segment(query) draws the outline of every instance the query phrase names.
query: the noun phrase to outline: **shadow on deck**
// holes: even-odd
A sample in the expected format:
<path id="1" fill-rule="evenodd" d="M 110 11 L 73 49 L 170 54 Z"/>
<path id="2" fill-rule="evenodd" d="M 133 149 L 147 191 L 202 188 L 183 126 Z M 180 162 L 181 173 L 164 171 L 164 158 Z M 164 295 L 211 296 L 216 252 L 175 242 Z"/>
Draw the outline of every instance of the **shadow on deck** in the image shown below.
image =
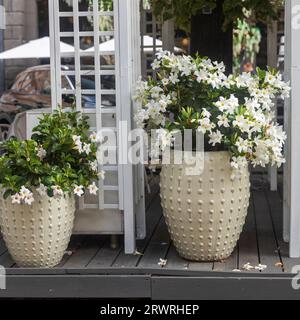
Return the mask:
<path id="1" fill-rule="evenodd" d="M 137 255 L 124 255 L 122 242 L 117 249 L 110 248 L 110 239 L 106 236 L 73 236 L 68 251 L 60 265 L 53 269 L 23 269 L 16 267 L 8 253 L 1 238 L 0 243 L 0 264 L 6 268 L 7 276 L 7 290 L 0 290 L 0 297 L 53 297 L 142 298 L 167 299 L 300 299 L 300 292 L 292 288 L 293 275 L 291 273 L 293 266 L 300 265 L 300 259 L 289 259 L 288 254 L 288 245 L 282 241 L 282 199 L 279 192 L 271 192 L 266 188 L 262 190 L 252 190 L 251 202 L 245 227 L 237 246 L 231 257 L 224 262 L 206 263 L 197 263 L 184 260 L 179 257 L 172 244 L 162 214 L 158 192 L 154 193 L 148 200 L 147 213 L 147 237 L 137 243 Z M 268 266 L 264 271 L 254 270 L 247 271 L 242 268 L 247 263 L 255 266 L 262 264 Z M 159 266 L 160 259 L 167 260 L 167 265 Z"/>

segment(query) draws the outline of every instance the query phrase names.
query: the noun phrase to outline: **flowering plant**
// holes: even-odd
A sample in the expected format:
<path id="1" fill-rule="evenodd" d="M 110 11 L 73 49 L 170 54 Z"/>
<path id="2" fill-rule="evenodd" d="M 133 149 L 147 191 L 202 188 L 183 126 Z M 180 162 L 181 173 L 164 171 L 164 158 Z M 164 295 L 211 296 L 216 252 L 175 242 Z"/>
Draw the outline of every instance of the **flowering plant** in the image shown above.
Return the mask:
<path id="1" fill-rule="evenodd" d="M 148 129 L 166 129 L 168 133 L 164 137 L 164 145 L 171 143 L 171 131 L 190 129 L 201 131 L 204 135 L 206 151 L 228 150 L 231 155 L 232 167 L 237 168 L 250 162 L 254 166 L 258 165 L 265 166 L 269 163 L 280 166 L 284 161 L 282 151 L 286 136 L 282 128 L 274 120 L 274 98 L 279 95 L 283 98 L 288 97 L 290 88 L 288 84 L 283 81 L 281 75 L 275 70 L 270 68 L 266 71 L 257 68 L 257 74 L 245 73 L 236 76 L 232 75 L 226 76 L 224 63 L 213 62 L 207 58 L 184 56 L 176 56 L 168 52 L 159 52 L 152 66 L 157 72 L 157 79 L 150 78 L 146 81 L 139 81 L 135 98 L 138 104 L 135 119 L 139 126 Z"/>
<path id="2" fill-rule="evenodd" d="M 0 148 L 3 153 L 0 159 L 0 183 L 4 198 L 11 196 L 13 204 L 20 204 L 24 203 L 30 205 L 34 200 L 34 193 L 35 189 L 40 195 L 47 195 L 50 197 L 61 197 L 66 193 L 73 193 L 78 196 L 83 196 L 87 190 L 92 194 L 96 194 L 98 190 L 97 183 L 99 176 L 103 176 L 104 172 L 98 172 L 98 164 L 96 156 L 98 145 L 96 133 L 89 135 L 89 126 L 87 122 L 87 118 L 83 116 L 78 112 L 63 112 L 60 108 L 51 114 L 44 115 L 40 120 L 39 125 L 33 129 L 32 139 L 23 141 L 19 141 L 14 138 L 1 143 Z"/>

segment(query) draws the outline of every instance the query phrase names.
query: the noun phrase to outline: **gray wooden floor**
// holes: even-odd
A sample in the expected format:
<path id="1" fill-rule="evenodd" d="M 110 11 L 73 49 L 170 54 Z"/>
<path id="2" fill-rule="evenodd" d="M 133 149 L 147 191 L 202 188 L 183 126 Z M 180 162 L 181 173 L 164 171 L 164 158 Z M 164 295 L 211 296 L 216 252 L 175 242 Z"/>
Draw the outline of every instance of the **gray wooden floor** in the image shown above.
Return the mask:
<path id="1" fill-rule="evenodd" d="M 53 269 L 22 269 L 17 267 L 11 259 L 2 239 L 0 241 L 0 265 L 7 268 L 8 277 L 17 289 L 11 288 L 10 296 L 34 296 L 34 291 L 26 291 L 20 284 L 32 286 L 35 278 L 40 283 L 45 280 L 45 287 L 37 289 L 37 296 L 67 296 L 71 293 L 76 296 L 84 297 L 89 296 L 111 297 L 115 295 L 123 297 L 133 297 L 182 298 L 177 289 L 193 287 L 199 281 L 199 285 L 194 288 L 199 296 L 203 295 L 203 299 L 210 296 L 200 292 L 200 283 L 209 290 L 215 281 L 233 280 L 242 280 L 246 281 L 236 292 L 238 299 L 241 293 L 249 292 L 246 296 L 251 298 L 251 290 L 247 291 L 252 285 L 255 292 L 260 280 L 273 280 L 272 285 L 282 292 L 282 282 L 286 288 L 287 296 L 300 298 L 300 292 L 291 289 L 291 270 L 293 266 L 300 265 L 300 259 L 289 259 L 288 254 L 288 245 L 282 241 L 282 200 L 280 192 L 270 192 L 267 187 L 255 187 L 255 182 L 251 194 L 251 202 L 245 227 L 237 246 L 231 257 L 225 261 L 212 263 L 197 263 L 184 260 L 179 257 L 169 237 L 162 213 L 159 196 L 157 188 L 147 199 L 147 238 L 138 242 L 137 247 L 138 252 L 134 255 L 124 255 L 121 236 L 119 247 L 113 250 L 110 246 L 110 238 L 106 236 L 73 236 L 68 251 L 60 265 Z M 92 282 L 88 287 L 100 281 L 103 293 L 82 290 L 88 280 Z M 248 271 L 243 268 L 246 263 L 256 266 L 262 264 L 268 266 L 264 271 L 254 270 Z M 232 282 L 221 297 L 233 297 L 230 288 L 236 284 Z M 167 261 L 165 266 L 159 266 L 160 258 Z M 269 294 L 273 296 L 275 291 L 267 286 Z M 191 298 L 187 292 L 183 298 Z M 113 283 L 116 287 L 115 292 L 112 291 Z M 0 289 L 0 297 L 5 295 Z M 61 279 L 60 285 L 54 284 Z M 252 278 L 251 285 L 246 283 Z M 207 279 L 213 280 L 206 284 Z M 173 288 L 170 292 L 166 287 Z M 52 284 L 55 289 L 51 291 Z M 134 288 L 132 293 L 129 288 Z"/>

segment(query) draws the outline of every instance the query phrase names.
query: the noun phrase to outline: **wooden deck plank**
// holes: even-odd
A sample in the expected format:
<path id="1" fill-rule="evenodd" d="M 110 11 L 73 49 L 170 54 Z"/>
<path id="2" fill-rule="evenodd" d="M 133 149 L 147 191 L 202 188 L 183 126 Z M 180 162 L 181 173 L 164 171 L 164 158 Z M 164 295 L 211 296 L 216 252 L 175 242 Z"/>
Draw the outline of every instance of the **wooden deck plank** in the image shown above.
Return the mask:
<path id="1" fill-rule="evenodd" d="M 256 229 L 254 212 L 253 200 L 251 196 L 250 200 L 248 212 L 244 228 L 239 240 L 238 244 L 239 248 L 239 254 L 238 269 L 242 270 L 244 266 L 248 263 L 252 266 L 256 266 L 259 264 L 258 241 L 257 243 Z M 260 271 L 254 269 L 250 271 L 256 273 Z"/>
<path id="2" fill-rule="evenodd" d="M 262 272 L 269 272 L 273 273 L 282 272 L 282 270 L 276 266 L 280 261 L 280 255 L 279 255 L 274 233 L 272 227 L 272 222 L 270 217 L 268 204 L 265 196 L 264 192 L 253 191 L 253 200 L 254 208 L 258 238 L 258 245 L 259 251 L 260 263 L 267 266 L 267 269 Z"/>
<path id="3" fill-rule="evenodd" d="M 119 246 L 118 248 L 114 248 L 114 249 L 110 247 L 110 239 L 107 239 L 103 246 L 92 259 L 85 268 L 107 268 L 112 267 L 113 264 L 120 252 L 124 250 L 123 246 Z"/>
<path id="4" fill-rule="evenodd" d="M 96 236 L 89 236 L 80 248 L 75 251 L 73 255 L 69 258 L 63 266 L 64 269 L 73 268 L 86 268 L 86 267 L 91 260 L 101 248 L 105 240 L 105 237 L 100 236 L 94 237 Z"/>
<path id="5" fill-rule="evenodd" d="M 0 265 L 6 268 L 12 268 L 15 264 L 14 260 L 11 257 L 8 251 L 4 252 L 0 257 Z"/>
<path id="6" fill-rule="evenodd" d="M 169 250 L 166 257 L 167 263 L 167 264 L 164 268 L 164 269 L 171 270 L 188 270 L 189 261 L 188 263 L 188 261 L 181 258 L 177 252 L 173 244 L 171 243 Z"/>
<path id="7" fill-rule="evenodd" d="M 154 233 L 150 243 L 147 247 L 137 266 L 139 268 L 162 268 L 159 265 L 160 259 L 166 259 L 167 253 L 171 242 L 170 238 L 165 221 L 163 217 L 161 217 L 160 221 Z"/>
<path id="8" fill-rule="evenodd" d="M 150 241 L 159 222 L 162 216 L 162 213 L 160 203 L 160 198 L 157 192 L 146 213 L 146 238 L 142 240 L 137 241 L 137 250 L 140 254 L 144 254 L 146 248 Z M 132 268 L 136 267 L 141 257 L 139 254 L 133 255 L 126 255 L 123 250 L 117 258 L 112 267 L 117 268 Z"/>
<path id="9" fill-rule="evenodd" d="M 87 235 L 75 235 L 77 236 L 72 236 L 70 242 L 68 246 L 67 251 L 64 255 L 62 260 L 55 268 L 57 269 L 62 268 L 71 257 L 79 248 L 86 240 Z"/>
<path id="10" fill-rule="evenodd" d="M 7 251 L 6 245 L 3 239 L 0 239 L 0 255 Z"/>
<path id="11" fill-rule="evenodd" d="M 233 270 L 238 269 L 238 247 L 236 247 L 230 257 L 223 261 L 219 262 L 214 262 L 213 267 L 213 271 L 220 272 L 220 271 L 224 272 L 233 272 Z"/>
<path id="12" fill-rule="evenodd" d="M 268 191 L 266 193 L 267 200 L 270 207 L 270 212 L 272 216 L 276 233 L 279 249 L 280 255 L 282 260 L 284 272 L 290 273 L 293 267 L 300 264 L 300 258 L 289 258 L 289 244 L 284 242 L 282 232 L 283 214 L 282 212 L 283 208 L 283 203 L 280 194 L 281 193 Z"/>

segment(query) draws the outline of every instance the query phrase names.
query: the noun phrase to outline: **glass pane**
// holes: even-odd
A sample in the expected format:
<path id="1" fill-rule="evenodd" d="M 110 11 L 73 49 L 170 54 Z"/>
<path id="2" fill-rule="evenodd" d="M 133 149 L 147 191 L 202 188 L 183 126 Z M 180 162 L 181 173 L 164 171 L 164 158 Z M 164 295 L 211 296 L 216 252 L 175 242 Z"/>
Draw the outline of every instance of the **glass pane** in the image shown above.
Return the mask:
<path id="1" fill-rule="evenodd" d="M 28 73 L 24 79 L 23 83 L 22 81 L 21 91 L 27 94 L 35 94 L 38 92 L 37 85 L 36 81 L 35 80 L 34 73 L 32 72 L 30 73 Z"/>
<path id="2" fill-rule="evenodd" d="M 74 28 L 73 17 L 60 17 L 60 32 L 73 32 L 74 30 Z"/>
<path id="3" fill-rule="evenodd" d="M 38 71 L 40 72 L 35 72 L 35 76 L 37 85 L 37 89 L 43 94 L 46 95 L 50 95 L 51 93 L 51 82 L 50 71 Z"/>
<path id="4" fill-rule="evenodd" d="M 106 171 L 105 176 L 105 178 L 104 185 L 109 186 L 118 186 L 118 172 L 116 171 Z"/>
<path id="5" fill-rule="evenodd" d="M 68 12 L 73 11 L 73 0 L 59 0 L 59 10 L 62 12 Z"/>
<path id="6" fill-rule="evenodd" d="M 104 191 L 104 204 L 118 204 L 118 191 Z"/>
<path id="7" fill-rule="evenodd" d="M 105 128 L 110 127 L 115 128 L 116 126 L 116 115 L 114 114 L 102 114 L 102 127 Z"/>

